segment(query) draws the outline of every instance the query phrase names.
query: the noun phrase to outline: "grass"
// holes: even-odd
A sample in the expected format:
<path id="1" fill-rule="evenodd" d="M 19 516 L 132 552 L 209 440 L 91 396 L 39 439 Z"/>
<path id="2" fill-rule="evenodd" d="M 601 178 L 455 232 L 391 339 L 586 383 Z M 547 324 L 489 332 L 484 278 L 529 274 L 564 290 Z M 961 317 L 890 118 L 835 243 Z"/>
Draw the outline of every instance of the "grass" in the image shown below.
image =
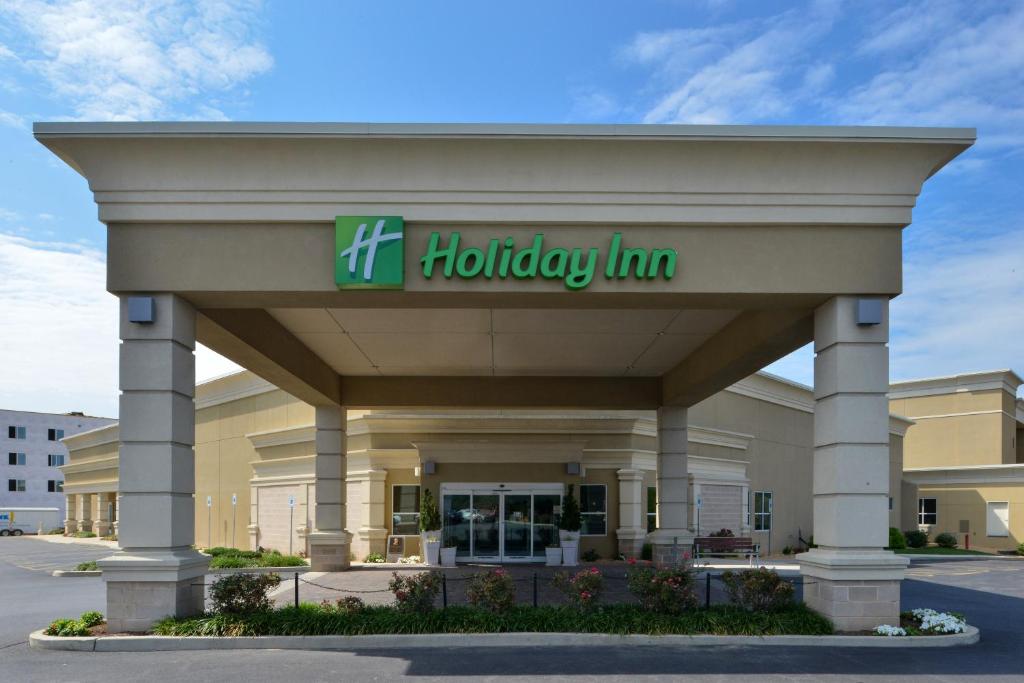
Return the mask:
<path id="1" fill-rule="evenodd" d="M 923 548 L 908 548 L 895 551 L 898 554 L 923 555 L 992 555 L 990 553 L 974 550 L 970 550 L 958 548 L 944 548 L 936 546 L 931 546 Z"/>
<path id="2" fill-rule="evenodd" d="M 80 563 L 76 566 L 76 571 L 98 571 L 99 569 L 96 561 L 88 561 Z"/>
<path id="3" fill-rule="evenodd" d="M 708 609 L 699 609 L 676 616 L 654 613 L 633 605 L 604 606 L 589 612 L 561 606 L 530 607 L 518 606 L 501 615 L 473 607 L 457 606 L 422 614 L 401 612 L 393 607 L 369 607 L 353 612 L 341 612 L 311 604 L 303 604 L 298 607 L 287 607 L 271 611 L 244 615 L 214 614 L 185 618 L 167 618 L 154 625 L 153 632 L 159 635 L 194 636 L 339 635 L 460 633 L 557 632 L 666 635 L 671 634 L 754 635 L 781 635 L 786 634 L 827 635 L 833 632 L 829 621 L 800 604 L 775 612 L 748 612 L 732 606 L 714 606 Z"/>
<path id="4" fill-rule="evenodd" d="M 210 569 L 238 568 L 307 566 L 303 558 L 292 555 L 284 555 L 276 551 L 253 551 L 219 547 L 215 547 L 205 551 L 213 557 L 210 564 Z"/>
<path id="5" fill-rule="evenodd" d="M 79 531 L 74 534 L 74 537 L 79 538 L 96 538 L 97 535 L 93 532 L 89 531 Z"/>

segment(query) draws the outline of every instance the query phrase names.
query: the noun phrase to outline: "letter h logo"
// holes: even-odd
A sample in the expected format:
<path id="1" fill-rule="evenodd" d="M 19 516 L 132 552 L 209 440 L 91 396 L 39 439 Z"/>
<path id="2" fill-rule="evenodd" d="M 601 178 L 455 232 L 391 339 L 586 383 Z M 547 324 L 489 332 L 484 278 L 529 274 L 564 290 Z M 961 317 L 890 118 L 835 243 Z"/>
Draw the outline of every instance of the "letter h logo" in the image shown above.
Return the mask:
<path id="1" fill-rule="evenodd" d="M 404 222 L 401 216 L 337 216 L 336 222 L 335 275 L 336 283 L 339 289 L 361 288 L 402 289 L 404 285 Z"/>

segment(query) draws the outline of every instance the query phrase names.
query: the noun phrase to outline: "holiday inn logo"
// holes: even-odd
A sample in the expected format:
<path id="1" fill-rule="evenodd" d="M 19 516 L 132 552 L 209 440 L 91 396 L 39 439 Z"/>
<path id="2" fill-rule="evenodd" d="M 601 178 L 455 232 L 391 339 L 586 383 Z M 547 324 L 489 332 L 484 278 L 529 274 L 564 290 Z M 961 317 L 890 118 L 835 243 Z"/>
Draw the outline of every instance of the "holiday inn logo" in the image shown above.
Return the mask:
<path id="1" fill-rule="evenodd" d="M 403 289 L 404 285 L 404 222 L 401 216 L 337 216 L 336 221 L 335 277 L 338 289 L 357 288 Z"/>

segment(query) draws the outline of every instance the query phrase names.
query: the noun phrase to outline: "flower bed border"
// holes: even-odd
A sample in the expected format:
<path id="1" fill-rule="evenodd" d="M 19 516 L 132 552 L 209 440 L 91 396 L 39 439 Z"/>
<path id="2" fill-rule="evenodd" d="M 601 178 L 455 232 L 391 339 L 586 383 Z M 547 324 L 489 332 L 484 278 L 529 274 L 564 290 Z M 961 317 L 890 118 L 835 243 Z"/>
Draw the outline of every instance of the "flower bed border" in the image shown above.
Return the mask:
<path id="1" fill-rule="evenodd" d="M 751 636 L 687 635 L 630 635 L 563 633 L 427 634 L 409 635 L 208 637 L 186 636 L 124 636 L 58 637 L 45 635 L 42 630 L 33 632 L 29 639 L 31 648 L 43 650 L 115 652 L 284 649 L 293 650 L 352 651 L 405 648 L 526 647 L 559 647 L 582 646 L 596 647 L 648 645 L 677 648 L 730 645 L 735 646 L 918 648 L 968 646 L 980 641 L 980 631 L 969 624 L 964 633 L 958 634 L 889 638 L 872 635 L 847 635 L 806 636 L 800 635 Z"/>

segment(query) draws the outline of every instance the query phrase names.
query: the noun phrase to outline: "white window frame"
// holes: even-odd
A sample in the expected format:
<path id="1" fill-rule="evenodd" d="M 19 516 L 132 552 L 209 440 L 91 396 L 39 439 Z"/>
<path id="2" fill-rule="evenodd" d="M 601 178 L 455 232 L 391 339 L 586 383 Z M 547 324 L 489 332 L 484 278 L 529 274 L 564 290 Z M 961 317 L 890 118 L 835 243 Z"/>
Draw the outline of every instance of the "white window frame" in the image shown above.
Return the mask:
<path id="1" fill-rule="evenodd" d="M 580 499 L 582 502 L 582 491 L 583 487 L 600 487 L 604 489 L 604 512 L 584 512 L 581 503 L 580 510 L 581 522 L 584 517 L 595 517 L 600 516 L 604 518 L 604 533 L 600 534 L 583 534 L 581 525 L 581 537 L 607 537 L 609 524 L 608 515 L 608 486 L 605 484 L 580 484 Z"/>
<path id="2" fill-rule="evenodd" d="M 418 508 L 412 513 L 396 513 L 395 508 L 395 504 L 398 499 L 395 489 L 398 487 L 405 486 L 415 487 L 419 489 L 419 494 L 418 499 L 422 505 L 422 500 L 423 488 L 421 484 L 393 484 L 391 494 L 392 505 L 390 515 L 392 535 L 409 536 L 415 536 L 419 535 L 419 519 L 420 511 Z M 417 530 L 415 534 L 397 534 L 395 530 L 394 519 L 394 514 L 416 514 L 416 520 L 415 522 Z"/>
<path id="3" fill-rule="evenodd" d="M 1005 538 L 1009 537 L 1009 522 L 1010 508 L 1009 501 L 986 501 L 986 537 L 997 538 Z M 989 510 L 991 505 L 1005 505 L 1007 513 L 1007 525 L 1004 533 L 994 534 L 992 533 L 988 523 L 989 519 Z"/>
<path id="4" fill-rule="evenodd" d="M 48 480 L 47 485 L 47 491 L 51 493 L 63 493 L 63 480 Z M 52 489 L 50 488 L 52 483 Z"/>
<path id="5" fill-rule="evenodd" d="M 753 497 L 751 527 L 752 531 L 759 532 L 771 532 L 773 523 L 773 513 L 774 495 L 773 491 L 763 490 L 752 491 Z M 766 495 L 768 502 L 768 509 L 759 511 L 757 505 L 758 494 L 760 493 L 763 507 Z M 767 526 L 758 527 L 758 518 L 762 519 L 762 523 L 767 519 Z"/>
<path id="6" fill-rule="evenodd" d="M 938 517 L 938 506 L 936 497 L 918 497 L 918 505 L 917 522 L 919 526 L 932 526 L 937 525 Z M 923 510 L 924 505 L 923 504 L 925 500 L 930 500 L 934 502 L 935 511 L 932 513 L 928 513 Z M 934 516 L 934 520 L 930 522 L 925 521 L 925 515 L 930 515 Z"/>
<path id="7" fill-rule="evenodd" d="M 22 452 L 8 452 L 8 460 L 7 464 L 10 466 L 27 466 L 27 455 Z M 15 456 L 15 462 L 11 463 L 10 458 L 11 454 Z"/>
<path id="8" fill-rule="evenodd" d="M 8 479 L 8 492 L 18 493 L 27 491 L 27 484 L 26 480 L 22 479 Z M 11 482 L 15 482 L 15 487 L 13 490 L 9 487 Z"/>
<path id="9" fill-rule="evenodd" d="M 64 438 L 64 430 L 60 428 L 49 428 L 47 435 L 49 441 L 57 442 Z M 50 434 L 52 432 L 54 438 L 50 438 Z"/>
<path id="10" fill-rule="evenodd" d="M 62 454 L 48 454 L 48 467 L 59 467 L 65 465 L 65 456 Z M 56 464 L 55 459 L 59 459 L 61 461 Z"/>
<path id="11" fill-rule="evenodd" d="M 8 425 L 8 438 L 11 438 L 19 440 L 25 440 L 27 437 L 27 430 L 25 426 Z M 14 430 L 15 434 L 14 436 L 10 436 L 11 430 Z"/>

